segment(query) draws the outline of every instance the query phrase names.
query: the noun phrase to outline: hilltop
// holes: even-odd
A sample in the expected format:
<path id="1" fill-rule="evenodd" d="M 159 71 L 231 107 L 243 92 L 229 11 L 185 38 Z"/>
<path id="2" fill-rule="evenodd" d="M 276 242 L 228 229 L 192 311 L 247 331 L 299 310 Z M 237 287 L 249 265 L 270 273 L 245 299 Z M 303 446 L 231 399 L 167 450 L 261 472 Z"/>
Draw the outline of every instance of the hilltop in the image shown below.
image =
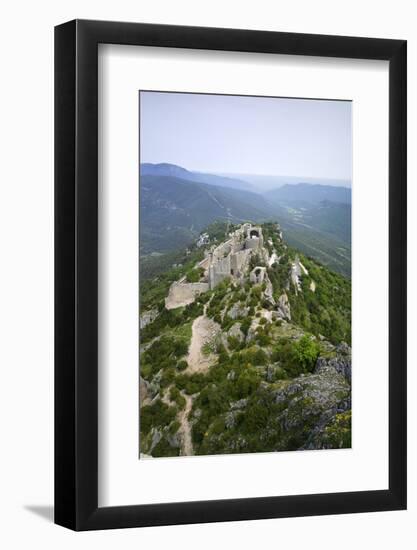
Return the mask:
<path id="1" fill-rule="evenodd" d="M 173 267 L 141 284 L 141 310 L 140 447 L 142 456 L 168 456 L 350 447 L 351 352 L 350 348 L 351 282 L 286 244 L 280 227 L 277 223 L 250 224 L 216 223 L 199 235 L 194 244 L 177 257 L 182 259 Z"/>

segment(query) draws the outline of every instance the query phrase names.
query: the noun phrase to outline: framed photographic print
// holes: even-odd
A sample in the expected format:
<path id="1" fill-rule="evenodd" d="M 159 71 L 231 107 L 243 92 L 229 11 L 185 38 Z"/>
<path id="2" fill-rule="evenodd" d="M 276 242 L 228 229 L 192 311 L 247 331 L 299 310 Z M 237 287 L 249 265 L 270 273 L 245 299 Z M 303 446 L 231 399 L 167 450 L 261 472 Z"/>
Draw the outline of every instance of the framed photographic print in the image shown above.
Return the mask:
<path id="1" fill-rule="evenodd" d="M 75 530 L 83 530 L 392 510 L 406 508 L 406 41 L 77 20 L 55 27 L 55 234 L 56 280 L 55 381 L 55 522 Z"/>

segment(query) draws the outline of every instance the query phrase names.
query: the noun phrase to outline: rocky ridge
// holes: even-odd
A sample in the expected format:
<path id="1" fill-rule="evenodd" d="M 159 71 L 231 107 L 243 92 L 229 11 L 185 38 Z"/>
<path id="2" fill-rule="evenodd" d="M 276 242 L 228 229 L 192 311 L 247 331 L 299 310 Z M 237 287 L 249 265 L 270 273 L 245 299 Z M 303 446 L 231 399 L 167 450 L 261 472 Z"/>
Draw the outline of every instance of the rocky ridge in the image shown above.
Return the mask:
<path id="1" fill-rule="evenodd" d="M 197 264 L 199 279 L 191 284 L 207 284 L 207 290 L 187 297 L 187 303 L 166 311 L 162 310 L 147 323 L 149 331 L 154 323 L 161 323 L 161 333 L 169 338 L 159 335 L 142 345 L 141 362 L 141 454 L 148 456 L 168 456 L 350 447 L 351 367 L 351 348 L 339 335 L 331 341 L 326 334 L 332 335 L 331 315 L 339 315 L 343 323 L 339 332 L 348 336 L 350 308 L 347 299 L 339 306 L 346 285 L 341 279 L 286 246 L 279 226 L 270 223 L 256 228 L 256 235 L 251 235 L 251 224 L 246 224 L 230 235 L 226 247 L 220 242 L 222 256 L 209 244 L 205 259 Z M 182 355 L 174 350 L 181 324 L 189 327 L 189 336 L 181 336 L 187 344 Z M 224 251 L 245 259 L 238 265 L 231 255 L 227 268 L 232 272 L 223 277 Z M 172 317 L 179 322 L 174 328 L 168 325 Z M 218 264 L 217 271 L 213 271 L 213 257 Z M 251 248 L 240 248 L 242 240 Z M 318 301 L 331 301 L 326 307 Z M 210 268 L 216 284 L 210 278 Z M 161 322 L 166 316 L 167 326 Z M 305 329 L 313 326 L 313 333 Z M 238 271 L 229 265 L 239 266 Z"/>

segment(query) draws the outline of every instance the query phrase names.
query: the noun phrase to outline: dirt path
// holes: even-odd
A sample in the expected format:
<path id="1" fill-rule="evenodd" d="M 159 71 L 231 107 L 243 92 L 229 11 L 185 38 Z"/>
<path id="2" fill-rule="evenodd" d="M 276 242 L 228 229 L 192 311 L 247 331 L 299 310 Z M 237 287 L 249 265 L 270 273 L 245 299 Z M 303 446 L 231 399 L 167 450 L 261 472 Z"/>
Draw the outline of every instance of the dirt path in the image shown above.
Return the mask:
<path id="1" fill-rule="evenodd" d="M 180 456 L 191 456 L 194 454 L 192 440 L 191 432 L 191 428 L 190 424 L 188 420 L 188 416 L 191 410 L 192 406 L 192 397 L 182 392 L 181 392 L 186 400 L 186 404 L 184 409 L 179 413 L 178 418 L 180 425 L 179 431 L 181 435 L 181 445 Z"/>
<path id="2" fill-rule="evenodd" d="M 204 344 L 213 340 L 220 327 L 213 321 L 207 317 L 206 317 L 205 313 L 195 319 L 192 326 L 192 334 L 191 343 L 189 347 L 189 352 L 187 358 L 188 367 L 187 372 L 190 373 L 207 371 L 211 365 L 215 363 L 216 357 L 214 354 L 205 355 L 202 350 Z"/>

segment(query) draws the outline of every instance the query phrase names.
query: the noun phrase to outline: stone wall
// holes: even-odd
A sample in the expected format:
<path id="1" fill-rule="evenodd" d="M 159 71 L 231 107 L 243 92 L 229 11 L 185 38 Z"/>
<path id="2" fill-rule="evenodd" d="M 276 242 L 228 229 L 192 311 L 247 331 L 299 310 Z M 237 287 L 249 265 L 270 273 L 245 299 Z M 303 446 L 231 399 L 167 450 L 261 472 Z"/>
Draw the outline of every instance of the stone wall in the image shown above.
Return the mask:
<path id="1" fill-rule="evenodd" d="M 241 250 L 231 255 L 231 269 L 233 270 L 233 274 L 236 276 L 237 274 L 242 272 L 245 268 L 247 264 L 250 253 L 250 251 L 248 250 Z"/>
<path id="2" fill-rule="evenodd" d="M 245 224 L 232 235 L 229 240 L 220 245 L 209 253 L 209 260 L 208 277 L 210 289 L 214 289 L 219 283 L 227 277 L 239 277 L 242 272 L 246 269 L 249 257 L 252 251 L 262 249 L 263 244 L 262 227 L 252 227 L 251 224 Z"/>
<path id="3" fill-rule="evenodd" d="M 250 226 L 246 228 L 246 232 L 245 247 L 247 248 L 254 249 L 263 247 L 263 240 L 262 227 Z"/>
<path id="4" fill-rule="evenodd" d="M 231 275 L 231 257 L 229 254 L 227 257 L 220 259 L 209 267 L 209 283 L 210 289 L 212 289 L 223 280 Z"/>
<path id="5" fill-rule="evenodd" d="M 251 271 L 250 276 L 250 282 L 255 283 L 253 284 L 258 284 L 263 282 L 266 276 L 266 269 L 265 267 L 257 266 Z"/>
<path id="6" fill-rule="evenodd" d="M 173 309 L 187 305 L 194 302 L 196 296 L 209 290 L 209 284 L 204 282 L 200 283 L 196 283 L 174 282 L 170 287 L 168 296 L 165 300 L 165 305 L 166 309 Z"/>
<path id="7" fill-rule="evenodd" d="M 219 260 L 226 256 L 230 254 L 231 250 L 231 241 L 227 241 L 216 248 L 213 253 L 213 259 L 214 261 Z"/>

